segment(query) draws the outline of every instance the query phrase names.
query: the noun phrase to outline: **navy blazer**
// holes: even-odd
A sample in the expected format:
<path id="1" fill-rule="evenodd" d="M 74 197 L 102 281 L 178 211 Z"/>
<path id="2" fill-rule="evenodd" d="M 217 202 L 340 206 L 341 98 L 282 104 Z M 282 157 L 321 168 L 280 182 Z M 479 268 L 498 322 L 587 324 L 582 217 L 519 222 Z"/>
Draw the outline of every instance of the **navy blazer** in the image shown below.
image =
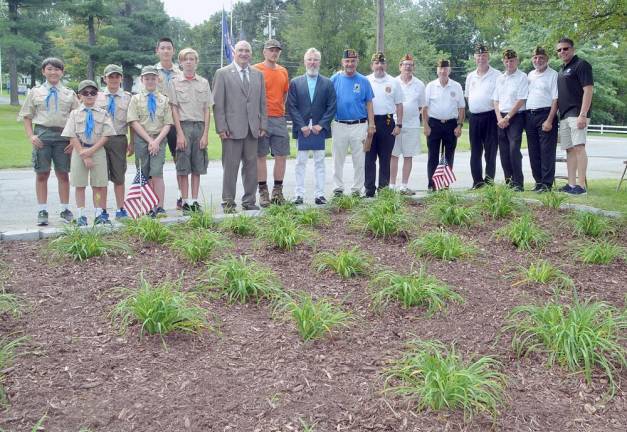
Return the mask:
<path id="1" fill-rule="evenodd" d="M 331 121 L 334 119 L 336 111 L 336 96 L 335 89 L 331 81 L 326 77 L 319 75 L 316 84 L 313 102 L 310 100 L 309 91 L 306 74 L 293 79 L 290 83 L 287 100 L 287 109 L 293 123 L 292 132 L 293 138 L 298 138 L 298 133 L 302 127 L 309 125 L 310 118 L 313 125 L 319 124 L 326 132 L 326 138 L 331 137 Z"/>

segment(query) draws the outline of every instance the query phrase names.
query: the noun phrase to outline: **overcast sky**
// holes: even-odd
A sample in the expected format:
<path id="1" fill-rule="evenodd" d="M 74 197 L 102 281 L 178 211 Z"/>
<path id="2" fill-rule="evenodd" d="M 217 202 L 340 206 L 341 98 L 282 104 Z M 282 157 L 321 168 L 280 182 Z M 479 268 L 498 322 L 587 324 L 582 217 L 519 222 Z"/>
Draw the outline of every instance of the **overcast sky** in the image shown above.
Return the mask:
<path id="1" fill-rule="evenodd" d="M 197 0 L 162 0 L 164 4 L 165 10 L 170 16 L 180 18 L 188 22 L 192 25 L 197 25 L 208 19 L 214 13 L 221 10 L 224 5 L 225 11 L 230 11 L 231 5 L 238 2 L 247 0 Z"/>

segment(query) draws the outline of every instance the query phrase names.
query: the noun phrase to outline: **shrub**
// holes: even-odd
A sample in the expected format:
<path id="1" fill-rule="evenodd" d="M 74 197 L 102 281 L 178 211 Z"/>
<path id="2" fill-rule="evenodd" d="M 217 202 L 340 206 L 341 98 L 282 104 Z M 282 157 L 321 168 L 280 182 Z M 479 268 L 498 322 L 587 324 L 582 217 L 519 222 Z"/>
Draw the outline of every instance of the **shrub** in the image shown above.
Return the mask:
<path id="1" fill-rule="evenodd" d="M 577 211 L 571 219 L 576 235 L 583 236 L 598 237 L 605 234 L 610 233 L 612 229 L 608 218 L 601 215 L 589 212 Z"/>
<path id="2" fill-rule="evenodd" d="M 192 262 L 204 261 L 208 258 L 217 250 L 223 249 L 230 246 L 230 242 L 224 238 L 222 234 L 201 229 L 183 232 L 178 233 L 176 238 L 171 243 L 171 247 Z"/>
<path id="3" fill-rule="evenodd" d="M 584 245 L 576 252 L 576 256 L 578 259 L 586 264 L 608 264 L 621 257 L 624 256 L 624 249 L 615 243 L 607 240 L 599 240 Z"/>
<path id="4" fill-rule="evenodd" d="M 373 291 L 372 297 L 374 308 L 384 307 L 388 305 L 390 301 L 397 300 L 406 308 L 417 306 L 427 306 L 428 313 L 432 314 L 445 308 L 447 301 L 463 302 L 463 298 L 455 292 L 446 284 L 434 276 L 427 273 L 422 266 L 419 271 L 404 275 L 389 271 L 384 271 L 377 274 L 370 283 L 370 286 Z"/>
<path id="5" fill-rule="evenodd" d="M 16 295 L 8 293 L 4 291 L 0 291 L 0 315 L 6 313 L 16 318 L 20 316 L 22 307 L 20 299 Z"/>
<path id="6" fill-rule="evenodd" d="M 168 240 L 170 236 L 170 230 L 156 219 L 145 216 L 138 219 L 130 219 L 125 222 L 126 232 L 133 236 L 135 236 L 146 242 L 152 242 L 162 244 Z"/>
<path id="7" fill-rule="evenodd" d="M 320 208 L 310 207 L 306 207 L 299 210 L 295 217 L 298 224 L 306 226 L 315 227 L 328 225 L 330 221 L 328 214 L 326 211 Z"/>
<path id="8" fill-rule="evenodd" d="M 198 228 L 207 229 L 212 228 L 215 224 L 212 212 L 208 211 L 193 211 L 189 213 L 189 218 L 187 224 L 192 228 Z"/>
<path id="9" fill-rule="evenodd" d="M 400 194 L 391 195 L 390 191 L 383 195 L 383 190 L 381 195 L 368 205 L 360 207 L 353 217 L 352 222 L 353 226 L 361 231 L 368 232 L 379 238 L 387 238 L 395 236 L 407 236 L 412 225 L 413 219 L 403 204 L 403 200 Z"/>
<path id="10" fill-rule="evenodd" d="M 516 209 L 517 205 L 514 197 L 515 193 L 513 189 L 506 185 L 489 184 L 481 190 L 481 206 L 484 211 L 493 218 L 496 219 L 504 218 L 514 213 Z"/>
<path id="11" fill-rule="evenodd" d="M 270 217 L 283 215 L 286 216 L 295 216 L 299 212 L 298 208 L 294 203 L 287 202 L 283 204 L 272 204 L 268 207 L 263 210 L 263 215 L 265 218 Z"/>
<path id="12" fill-rule="evenodd" d="M 49 245 L 54 254 L 61 256 L 68 256 L 77 261 L 83 261 L 93 257 L 105 255 L 113 255 L 123 253 L 130 253 L 131 249 L 123 242 L 106 237 L 107 230 L 99 227 L 81 228 L 71 225 L 64 228 L 63 233 L 57 238 L 51 241 Z"/>
<path id="13" fill-rule="evenodd" d="M 332 304 L 328 299 L 323 298 L 315 300 L 308 293 L 301 293 L 297 299 L 287 299 L 278 305 L 279 309 L 287 312 L 295 323 L 300 336 L 306 341 L 320 338 L 326 334 L 332 332 L 336 327 L 347 326 L 351 318 L 349 313 Z"/>
<path id="14" fill-rule="evenodd" d="M 496 234 L 499 239 L 504 237 L 510 240 L 514 246 L 521 250 L 529 250 L 535 247 L 539 247 L 545 244 L 549 238 L 547 234 L 535 224 L 530 214 L 528 213 L 509 223 L 508 225 L 497 230 Z"/>
<path id="15" fill-rule="evenodd" d="M 253 217 L 243 214 L 239 214 L 234 216 L 225 218 L 221 223 L 222 229 L 233 233 L 240 236 L 250 236 L 255 234 L 257 230 L 257 220 Z"/>
<path id="16" fill-rule="evenodd" d="M 472 224 L 476 216 L 476 212 L 474 208 L 466 207 L 464 201 L 461 196 L 449 191 L 446 191 L 433 194 L 437 196 L 432 199 L 429 205 L 429 211 L 439 223 L 447 225 L 468 225 Z"/>
<path id="17" fill-rule="evenodd" d="M 562 203 L 568 200 L 568 196 L 564 193 L 561 193 L 552 190 L 541 194 L 539 198 L 543 205 L 544 206 L 553 209 L 559 209 Z"/>
<path id="18" fill-rule="evenodd" d="M 549 262 L 545 260 L 541 260 L 530 264 L 529 268 L 521 268 L 521 279 L 513 284 L 515 285 L 523 285 L 532 283 L 547 284 L 559 289 L 568 288 L 574 288 L 574 281 L 564 273 Z"/>
<path id="19" fill-rule="evenodd" d="M 4 379 L 4 372 L 11 366 L 18 355 L 16 350 L 27 341 L 27 337 L 10 338 L 4 336 L 0 336 L 0 407 L 6 404 L 7 400 L 3 385 Z"/>
<path id="20" fill-rule="evenodd" d="M 486 413 L 494 418 L 499 414 L 498 410 L 505 397 L 506 376 L 499 371 L 503 365 L 491 357 L 481 357 L 475 360 L 464 361 L 453 345 L 447 349 L 442 343 L 435 341 L 414 341 L 409 345 L 410 350 L 392 364 L 385 372 L 385 391 L 417 400 L 417 410 L 430 409 L 436 411 L 447 409 L 463 409 L 465 421 L 477 414 Z"/>
<path id="21" fill-rule="evenodd" d="M 335 253 L 331 252 L 322 252 L 314 256 L 313 265 L 318 272 L 320 272 L 331 269 L 343 278 L 349 278 L 361 275 L 367 274 L 372 264 L 372 258 L 356 246 L 350 249 L 342 249 Z"/>
<path id="22" fill-rule="evenodd" d="M 428 233 L 422 237 L 414 240 L 409 245 L 409 250 L 419 257 L 430 255 L 440 259 L 452 261 L 464 257 L 469 256 L 475 253 L 475 248 L 467 244 L 457 235 L 443 230 L 439 230 Z"/>
<path id="23" fill-rule="evenodd" d="M 283 214 L 278 215 L 265 218 L 257 233 L 259 239 L 277 248 L 288 251 L 293 250 L 295 246 L 306 241 L 311 241 L 313 237 L 313 233 L 303 228 L 293 219 L 291 215 Z"/>
<path id="24" fill-rule="evenodd" d="M 351 195 L 341 195 L 339 196 L 335 196 L 329 201 L 329 206 L 332 210 L 336 212 L 340 212 L 354 209 L 362 205 L 362 199 L 359 197 Z"/>

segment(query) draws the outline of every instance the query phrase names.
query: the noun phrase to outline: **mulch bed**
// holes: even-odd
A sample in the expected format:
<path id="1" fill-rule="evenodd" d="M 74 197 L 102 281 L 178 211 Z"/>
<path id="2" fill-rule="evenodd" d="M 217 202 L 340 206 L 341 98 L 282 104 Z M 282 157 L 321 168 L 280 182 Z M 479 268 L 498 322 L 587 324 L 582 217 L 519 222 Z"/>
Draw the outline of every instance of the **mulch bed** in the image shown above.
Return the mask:
<path id="1" fill-rule="evenodd" d="M 589 387 L 581 377 L 558 367 L 548 368 L 541 354 L 517 360 L 510 347 L 511 337 L 500 332 L 508 312 L 517 305 L 550 300 L 552 293 L 542 286 L 512 286 L 512 275 L 520 266 L 545 257 L 574 279 L 581 298 L 595 298 L 623 308 L 627 276 L 625 261 L 603 266 L 584 265 L 573 260 L 575 238 L 565 220 L 568 212 L 534 209 L 536 219 L 551 235 L 551 243 L 541 251 L 519 252 L 507 242 L 494 239 L 493 232 L 508 221 L 487 220 L 468 228 L 450 228 L 479 247 L 478 256 L 454 262 L 424 260 L 427 270 L 452 286 L 466 299 L 463 304 L 450 304 L 447 310 L 429 317 L 423 308 L 405 309 L 395 304 L 377 314 L 370 307 L 367 278 L 343 280 L 331 273 L 315 273 L 310 265 L 315 251 L 358 245 L 374 257 L 377 265 L 405 272 L 420 265 L 407 250 L 407 239 L 376 240 L 350 229 L 346 214 L 332 215 L 332 225 L 319 229 L 315 245 L 304 245 L 289 253 L 261 246 L 251 239 L 234 238 L 234 253 L 245 254 L 274 270 L 287 290 L 302 291 L 333 298 L 356 317 L 351 327 L 312 343 L 302 343 L 292 324 L 273 318 L 269 303 L 236 305 L 208 296 L 202 300 L 217 330 L 199 335 L 166 335 L 167 350 L 159 337 L 148 336 L 140 339 L 137 325 L 121 336 L 108 316 L 121 297 L 116 287 L 137 287 L 140 272 L 151 282 L 182 277 L 184 289 L 192 289 L 203 276 L 204 265 L 191 265 L 164 246 L 133 244 L 135 254 L 92 259 L 82 263 L 50 259 L 45 242 L 3 242 L 0 257 L 11 269 L 5 288 L 26 300 L 28 308 L 20 319 L 1 317 L 0 334 L 27 334 L 31 340 L 4 380 L 11 405 L 0 413 L 0 430 L 27 431 L 46 413 L 45 431 L 77 431 L 82 427 L 94 431 L 301 431 L 300 418 L 320 431 L 440 431 L 444 430 L 563 431 L 627 431 L 627 402 L 621 389 L 612 401 L 603 402 L 608 383 L 598 376 Z M 382 370 L 389 361 L 398 357 L 409 340 L 416 338 L 454 342 L 464 355 L 494 355 L 502 362 L 508 378 L 507 401 L 496 421 L 481 415 L 466 424 L 460 412 L 418 412 L 408 400 L 383 394 Z M 417 235 L 436 225 L 423 222 L 415 228 Z M 626 229 L 616 235 L 619 244 L 627 245 Z M 424 208 L 417 204 L 411 210 L 422 217 Z M 627 383 L 625 370 L 618 378 Z"/>

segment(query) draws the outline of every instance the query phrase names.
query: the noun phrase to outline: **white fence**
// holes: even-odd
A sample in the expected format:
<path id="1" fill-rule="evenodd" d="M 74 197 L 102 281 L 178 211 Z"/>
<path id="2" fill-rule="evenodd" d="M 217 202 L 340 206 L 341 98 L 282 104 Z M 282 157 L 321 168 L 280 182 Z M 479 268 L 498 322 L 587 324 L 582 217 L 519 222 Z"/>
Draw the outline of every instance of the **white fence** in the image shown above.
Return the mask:
<path id="1" fill-rule="evenodd" d="M 627 134 L 627 126 L 622 126 L 606 125 L 600 124 L 602 125 L 594 125 L 590 124 L 588 127 L 588 132 L 596 132 L 601 134 L 608 133 Z"/>

